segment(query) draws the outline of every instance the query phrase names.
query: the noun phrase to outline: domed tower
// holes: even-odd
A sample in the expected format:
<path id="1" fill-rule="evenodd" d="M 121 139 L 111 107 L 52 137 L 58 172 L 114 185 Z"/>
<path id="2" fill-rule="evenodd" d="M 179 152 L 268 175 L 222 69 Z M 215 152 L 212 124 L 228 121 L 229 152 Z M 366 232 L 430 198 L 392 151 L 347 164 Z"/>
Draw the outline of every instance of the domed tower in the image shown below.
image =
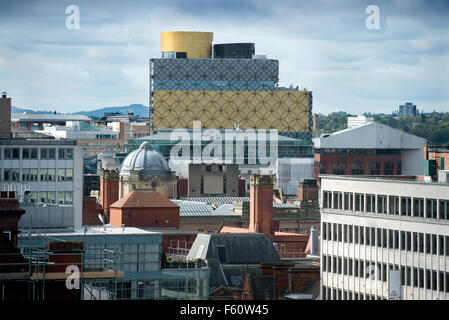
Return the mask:
<path id="1" fill-rule="evenodd" d="M 176 190 L 176 185 L 177 181 L 174 172 L 170 171 L 167 161 L 160 153 L 154 150 L 148 142 L 143 142 L 138 149 L 130 152 L 123 162 L 120 172 L 120 198 L 122 198 L 134 190 L 141 189 L 154 189 L 161 193 L 168 198 L 174 199 L 177 197 Z"/>

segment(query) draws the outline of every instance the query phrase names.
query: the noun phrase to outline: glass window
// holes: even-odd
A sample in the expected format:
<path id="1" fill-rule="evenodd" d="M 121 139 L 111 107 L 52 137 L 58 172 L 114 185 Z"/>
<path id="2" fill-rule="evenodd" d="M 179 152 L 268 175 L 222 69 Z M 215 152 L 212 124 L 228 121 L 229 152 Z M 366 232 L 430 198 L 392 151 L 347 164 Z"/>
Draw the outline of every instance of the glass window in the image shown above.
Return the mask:
<path id="1" fill-rule="evenodd" d="M 6 181 L 10 181 L 12 179 L 11 174 L 11 170 L 9 169 L 4 169 L 3 176 L 3 180 Z"/>
<path id="2" fill-rule="evenodd" d="M 41 159 L 47 159 L 48 157 L 48 150 L 44 148 L 42 148 L 41 151 Z"/>
<path id="3" fill-rule="evenodd" d="M 389 214 L 395 215 L 399 215 L 399 197 L 397 196 L 389 196 Z"/>
<path id="4" fill-rule="evenodd" d="M 20 181 L 20 173 L 18 168 L 13 168 L 15 169 L 11 169 L 11 173 L 12 181 Z"/>
<path id="5" fill-rule="evenodd" d="M 387 196 L 385 195 L 377 195 L 377 213 L 387 214 Z"/>
<path id="6" fill-rule="evenodd" d="M 33 203 L 37 202 L 37 192 L 32 191 L 34 192 L 29 192 L 29 201 Z"/>
<path id="7" fill-rule="evenodd" d="M 56 192 L 54 191 L 50 191 L 52 192 L 48 192 L 48 203 L 55 204 L 56 202 L 56 194 L 55 196 Z"/>
<path id="8" fill-rule="evenodd" d="M 48 170 L 45 168 L 41 168 L 40 171 L 40 181 L 47 181 L 48 175 Z"/>
<path id="9" fill-rule="evenodd" d="M 23 149 L 22 150 L 22 158 L 24 159 L 28 159 L 30 156 L 30 149 L 25 148 Z"/>
<path id="10" fill-rule="evenodd" d="M 12 151 L 12 159 L 18 159 L 20 158 L 19 154 L 19 150 L 21 149 L 18 148 L 13 148 Z"/>
<path id="11" fill-rule="evenodd" d="M 58 198 L 57 203 L 60 204 L 64 204 L 65 201 L 64 192 L 58 192 Z"/>
<path id="12" fill-rule="evenodd" d="M 56 181 L 56 172 L 55 174 L 56 169 L 48 169 L 48 175 L 47 177 L 48 181 Z"/>
<path id="13" fill-rule="evenodd" d="M 73 169 L 66 169 L 66 181 L 73 181 Z"/>
<path id="14" fill-rule="evenodd" d="M 30 149 L 30 158 L 33 159 L 37 159 L 38 155 L 37 157 L 37 153 L 38 149 L 37 148 L 34 148 Z"/>
<path id="15" fill-rule="evenodd" d="M 12 157 L 12 149 L 8 148 L 5 148 L 4 151 L 4 159 L 11 159 Z"/>
<path id="16" fill-rule="evenodd" d="M 30 169 L 26 168 L 23 168 L 22 171 L 22 181 L 30 181 Z"/>
<path id="17" fill-rule="evenodd" d="M 65 169 L 58 169 L 58 181 L 65 181 Z"/>
<path id="18" fill-rule="evenodd" d="M 45 203 L 47 202 L 47 192 L 45 192 L 41 191 L 39 194 L 40 198 L 40 202 Z"/>
<path id="19" fill-rule="evenodd" d="M 65 203 L 68 204 L 73 204 L 73 192 L 66 192 L 65 197 L 66 198 L 65 201 L 66 199 Z"/>
<path id="20" fill-rule="evenodd" d="M 66 159 L 71 160 L 73 160 L 73 149 L 66 149 Z"/>
<path id="21" fill-rule="evenodd" d="M 55 156 L 56 154 L 55 149 L 51 148 L 53 149 L 48 149 L 48 159 L 53 159 L 57 158 Z"/>
<path id="22" fill-rule="evenodd" d="M 62 160 L 65 159 L 65 149 L 61 148 L 62 149 L 58 149 L 58 159 Z"/>
<path id="23" fill-rule="evenodd" d="M 30 181 L 38 181 L 38 170 L 39 169 L 34 168 L 30 169 Z"/>

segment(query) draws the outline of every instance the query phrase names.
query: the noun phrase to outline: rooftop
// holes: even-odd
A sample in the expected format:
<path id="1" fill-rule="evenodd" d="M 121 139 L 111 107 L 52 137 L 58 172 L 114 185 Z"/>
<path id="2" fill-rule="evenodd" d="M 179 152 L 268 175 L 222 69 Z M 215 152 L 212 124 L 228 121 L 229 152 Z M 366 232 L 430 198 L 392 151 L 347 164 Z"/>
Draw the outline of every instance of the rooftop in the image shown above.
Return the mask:
<path id="1" fill-rule="evenodd" d="M 46 114 L 34 113 L 11 113 L 11 120 L 14 121 L 92 121 L 88 116 L 82 115 L 60 114 L 56 114 L 50 113 Z"/>
<path id="2" fill-rule="evenodd" d="M 124 197 L 113 203 L 110 207 L 113 208 L 156 208 L 179 207 L 178 205 L 157 191 L 153 190 L 134 190 L 128 194 Z"/>

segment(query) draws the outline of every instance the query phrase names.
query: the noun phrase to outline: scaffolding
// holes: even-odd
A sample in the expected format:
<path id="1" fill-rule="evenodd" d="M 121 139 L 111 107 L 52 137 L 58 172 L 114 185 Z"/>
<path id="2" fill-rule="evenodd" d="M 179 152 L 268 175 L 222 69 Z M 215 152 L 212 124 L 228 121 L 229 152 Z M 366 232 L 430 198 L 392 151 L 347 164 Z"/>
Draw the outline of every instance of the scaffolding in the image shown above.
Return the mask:
<path id="1" fill-rule="evenodd" d="M 209 298 L 209 270 L 205 268 L 198 268 L 198 265 L 168 265 L 162 270 L 161 257 L 161 246 L 159 242 L 147 243 L 132 234 L 112 236 L 105 238 L 86 236 L 86 228 L 84 234 L 66 234 L 60 235 L 31 233 L 22 236 L 16 252 L 0 253 L 0 300 L 55 300 L 59 299 L 92 300 L 189 299 L 202 300 Z M 52 246 L 66 248 L 75 242 L 83 243 L 72 250 L 49 250 L 49 243 L 57 243 Z M 74 291 L 68 287 L 75 282 L 73 270 L 78 271 L 77 279 L 79 286 Z M 23 292 L 20 297 L 14 296 L 13 290 Z M 56 297 L 55 288 L 59 290 Z"/>

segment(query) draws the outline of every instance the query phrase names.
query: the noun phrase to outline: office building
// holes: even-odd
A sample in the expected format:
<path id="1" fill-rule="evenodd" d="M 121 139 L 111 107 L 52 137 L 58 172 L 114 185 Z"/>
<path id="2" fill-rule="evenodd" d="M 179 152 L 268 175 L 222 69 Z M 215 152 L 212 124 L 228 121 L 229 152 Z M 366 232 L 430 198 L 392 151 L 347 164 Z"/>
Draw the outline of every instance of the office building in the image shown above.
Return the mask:
<path id="1" fill-rule="evenodd" d="M 42 214 L 36 213 L 32 224 L 36 227 L 55 226 L 50 220 L 59 219 L 64 216 L 64 224 L 60 227 L 81 227 L 83 186 L 83 153 L 81 148 L 76 145 L 76 141 L 56 140 L 7 139 L 0 141 L 0 189 L 7 191 L 15 191 L 18 201 L 28 203 L 24 208 L 30 207 L 30 209 Z M 21 221 L 20 226 L 25 227 L 29 226 L 29 218 L 26 214 Z M 43 204 L 49 205 L 39 209 Z M 67 216 L 61 212 L 67 212 Z"/>
<path id="2" fill-rule="evenodd" d="M 413 300 L 449 300 L 449 184 L 430 183 L 401 179 L 339 176 L 331 175 L 321 175 L 321 274 L 322 286 L 321 295 L 324 300 L 381 300 L 390 299 Z"/>

